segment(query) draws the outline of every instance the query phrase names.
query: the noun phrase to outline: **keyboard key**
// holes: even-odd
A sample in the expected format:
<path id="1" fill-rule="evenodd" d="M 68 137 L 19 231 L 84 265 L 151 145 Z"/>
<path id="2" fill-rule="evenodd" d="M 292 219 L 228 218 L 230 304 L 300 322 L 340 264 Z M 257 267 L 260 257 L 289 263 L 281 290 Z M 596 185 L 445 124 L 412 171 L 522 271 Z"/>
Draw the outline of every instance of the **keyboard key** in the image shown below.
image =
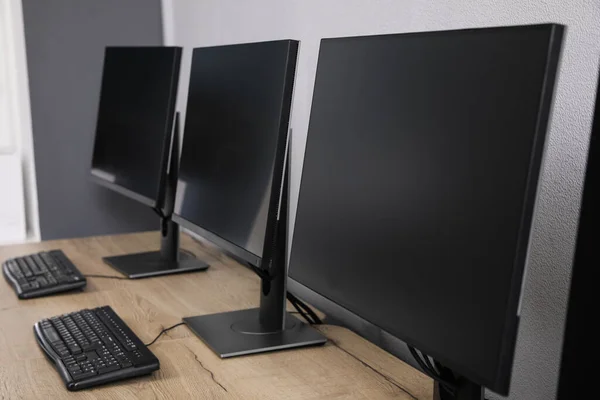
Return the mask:
<path id="1" fill-rule="evenodd" d="M 33 274 L 31 270 L 27 264 L 22 258 L 19 258 L 15 260 L 18 264 L 24 276 L 28 278 L 33 276 Z"/>
<path id="2" fill-rule="evenodd" d="M 58 352 L 59 356 L 64 357 L 68 356 L 70 355 L 69 351 L 65 349 L 66 350 L 62 350 Z"/>
<path id="3" fill-rule="evenodd" d="M 56 271 L 60 268 L 56 262 L 50 254 L 45 252 L 41 252 L 43 253 L 40 253 L 40 256 L 44 262 L 48 265 L 48 269 L 51 271 Z"/>
<path id="4" fill-rule="evenodd" d="M 48 271 L 48 267 L 44 261 L 42 259 L 39 254 L 33 254 L 32 257 L 33 260 L 41 272 L 45 273 Z"/>
<path id="5" fill-rule="evenodd" d="M 21 290 L 25 292 L 26 291 L 28 291 L 32 289 L 32 286 L 28 283 L 24 283 L 20 285 Z"/>
<path id="6" fill-rule="evenodd" d="M 7 263 L 9 271 L 15 276 L 23 275 L 17 263 L 16 262 L 12 260 Z"/>
<path id="7" fill-rule="evenodd" d="M 112 365 L 107 365 L 106 367 L 100 368 L 98 370 L 98 374 L 102 374 L 114 371 L 121 369 L 121 368 L 118 364 L 114 364 Z"/>
<path id="8" fill-rule="evenodd" d="M 84 379 L 97 375 L 97 371 L 93 370 L 88 370 L 90 371 L 85 371 L 82 373 L 77 375 L 76 378 L 76 379 L 80 380 Z M 74 377 L 75 379 L 75 376 Z"/>
<path id="9" fill-rule="evenodd" d="M 62 342 L 61 338 L 59 336 L 57 331 L 53 328 L 49 327 L 42 330 L 51 343 Z"/>
<path id="10" fill-rule="evenodd" d="M 70 351 L 73 355 L 81 354 L 82 352 L 82 350 L 80 346 L 76 344 L 68 347 Z"/>
<path id="11" fill-rule="evenodd" d="M 85 346 L 86 350 L 99 349 L 103 346 L 103 342 L 97 339 L 95 340 L 92 339 L 90 342 L 89 346 Z"/>
<path id="12" fill-rule="evenodd" d="M 57 263 L 61 265 L 66 271 L 70 271 L 76 268 L 74 266 L 72 263 L 66 256 L 62 251 L 58 251 L 54 250 L 56 251 L 52 251 L 49 253 L 53 256 Z"/>
<path id="13" fill-rule="evenodd" d="M 42 273 L 42 272 L 35 262 L 34 262 L 32 257 L 30 256 L 25 256 L 24 259 L 27 264 L 34 275 L 38 275 Z"/>
<path id="14" fill-rule="evenodd" d="M 67 368 L 69 372 L 73 375 L 75 374 L 79 374 L 83 373 L 83 372 L 79 365 L 75 364 L 73 365 L 67 367 Z"/>

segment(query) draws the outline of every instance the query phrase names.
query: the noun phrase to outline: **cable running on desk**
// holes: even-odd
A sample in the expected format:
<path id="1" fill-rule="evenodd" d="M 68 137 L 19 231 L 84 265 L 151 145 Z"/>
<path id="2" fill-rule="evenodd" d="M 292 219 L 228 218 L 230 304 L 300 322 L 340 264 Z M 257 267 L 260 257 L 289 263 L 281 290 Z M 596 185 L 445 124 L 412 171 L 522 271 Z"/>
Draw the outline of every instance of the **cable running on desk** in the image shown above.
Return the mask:
<path id="1" fill-rule="evenodd" d="M 155 343 L 163 334 L 177 327 L 185 324 L 185 322 L 181 322 L 179 323 L 174 325 L 170 327 L 164 329 L 156 336 L 154 340 L 147 344 L 144 344 L 148 347 Z"/>

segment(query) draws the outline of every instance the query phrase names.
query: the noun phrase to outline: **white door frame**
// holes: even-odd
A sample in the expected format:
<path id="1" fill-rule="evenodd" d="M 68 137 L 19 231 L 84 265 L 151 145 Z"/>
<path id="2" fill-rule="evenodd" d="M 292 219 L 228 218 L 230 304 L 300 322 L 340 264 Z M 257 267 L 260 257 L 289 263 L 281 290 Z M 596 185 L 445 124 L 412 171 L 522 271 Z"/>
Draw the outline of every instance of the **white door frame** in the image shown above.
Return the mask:
<path id="1" fill-rule="evenodd" d="M 8 79 L 8 90 L 10 98 L 14 99 L 10 104 L 10 113 L 11 145 L 8 151 L 18 152 L 20 155 L 24 185 L 27 237 L 28 241 L 40 241 L 40 234 L 38 204 L 33 141 L 27 63 L 22 4 L 22 0 L 0 0 L 0 26 L 6 38 L 7 51 L 3 51 L 0 61 L 5 63 Z"/>

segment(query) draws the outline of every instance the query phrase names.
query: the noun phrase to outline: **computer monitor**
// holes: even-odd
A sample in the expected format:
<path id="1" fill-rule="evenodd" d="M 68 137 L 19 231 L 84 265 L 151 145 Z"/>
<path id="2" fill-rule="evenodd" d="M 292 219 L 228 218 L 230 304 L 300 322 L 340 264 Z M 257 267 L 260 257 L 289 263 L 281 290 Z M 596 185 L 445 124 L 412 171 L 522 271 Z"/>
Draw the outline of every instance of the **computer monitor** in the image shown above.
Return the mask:
<path id="1" fill-rule="evenodd" d="M 312 290 L 437 360 L 442 365 L 459 375 L 455 389 L 459 399 L 481 399 L 484 386 L 505 395 L 508 391 L 519 315 L 519 303 L 537 186 L 563 29 L 560 25 L 523 26 L 348 38 L 324 39 L 321 43 L 289 268 L 290 290 Z"/>
<path id="2" fill-rule="evenodd" d="M 595 371 L 589 367 L 589 352 L 590 344 L 595 342 L 597 336 L 594 327 L 596 322 L 593 314 L 598 302 L 596 295 L 597 286 L 596 269 L 600 262 L 599 252 L 596 247 L 598 242 L 600 221 L 599 205 L 600 183 L 600 142 L 600 87 L 597 91 L 593 126 L 591 134 L 579 224 L 576 247 L 571 278 L 571 283 L 562 354 L 557 395 L 557 400 L 566 400 L 589 397 L 584 394 L 592 392 L 595 388 L 590 384 L 595 377 Z"/>
<path id="3" fill-rule="evenodd" d="M 183 146 L 177 190 L 174 220 L 224 249 L 249 265 L 262 279 L 260 308 L 183 319 L 188 326 L 222 358 L 268 351 L 324 343 L 324 337 L 286 312 L 285 263 L 287 208 L 287 172 L 286 159 L 289 122 L 298 45 L 295 40 L 275 41 L 193 49 Z"/>
<path id="4" fill-rule="evenodd" d="M 176 94 L 182 49 L 178 47 L 107 47 L 105 53 L 98 116 L 91 168 L 91 179 L 95 182 L 153 208 L 161 216 L 161 251 L 125 255 L 103 258 L 107 263 L 130 278 L 136 278 L 207 269 L 207 264 L 186 253 L 179 251 L 179 227 L 171 219 L 177 175 L 179 144 L 178 122 L 174 124 Z"/>

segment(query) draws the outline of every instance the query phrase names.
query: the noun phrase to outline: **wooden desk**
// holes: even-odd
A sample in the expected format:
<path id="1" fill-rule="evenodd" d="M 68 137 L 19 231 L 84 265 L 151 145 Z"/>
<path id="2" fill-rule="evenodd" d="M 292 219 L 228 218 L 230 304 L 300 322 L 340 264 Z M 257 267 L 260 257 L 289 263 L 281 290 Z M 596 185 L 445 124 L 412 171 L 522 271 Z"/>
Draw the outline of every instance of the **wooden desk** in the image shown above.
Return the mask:
<path id="1" fill-rule="evenodd" d="M 242 399 L 428 399 L 433 398 L 433 381 L 423 374 L 344 328 L 326 325 L 318 327 L 331 340 L 325 346 L 221 360 L 183 325 L 163 335 L 151 348 L 161 363 L 161 369 L 150 376 L 123 381 L 89 390 L 72 393 L 67 391 L 62 381 L 35 341 L 32 330 L 33 324 L 40 319 L 84 308 L 110 305 L 144 342 L 149 342 L 164 328 L 180 322 L 182 317 L 258 306 L 259 279 L 251 271 L 225 256 L 183 235 L 181 246 L 211 263 L 211 268 L 205 272 L 135 280 L 89 278 L 85 291 L 29 300 L 20 301 L 4 279 L 0 279 L 0 399 L 61 399 L 65 398 L 108 399 L 155 398 Z M 4 247 L 0 247 L 0 259 L 56 248 L 62 249 L 84 274 L 119 275 L 101 261 L 102 256 L 152 250 L 158 248 L 159 238 L 157 233 L 136 234 L 55 241 Z"/>

